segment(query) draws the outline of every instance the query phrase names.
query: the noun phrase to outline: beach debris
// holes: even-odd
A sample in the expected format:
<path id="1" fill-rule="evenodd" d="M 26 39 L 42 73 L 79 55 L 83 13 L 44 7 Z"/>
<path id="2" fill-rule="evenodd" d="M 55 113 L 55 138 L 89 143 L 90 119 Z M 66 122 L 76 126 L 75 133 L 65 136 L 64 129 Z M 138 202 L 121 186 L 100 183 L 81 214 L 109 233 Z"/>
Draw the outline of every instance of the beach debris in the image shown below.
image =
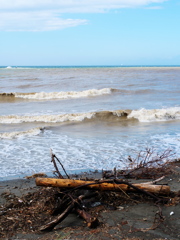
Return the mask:
<path id="1" fill-rule="evenodd" d="M 121 192 L 128 191 L 135 191 L 153 198 L 156 202 L 160 202 L 163 198 L 158 197 L 157 194 L 163 195 L 167 195 L 171 192 L 169 186 L 164 185 L 160 185 L 136 184 L 131 184 L 127 182 L 120 180 L 112 180 L 104 181 L 100 180 L 95 182 L 96 181 L 89 181 L 69 179 L 65 179 L 43 178 L 36 178 L 36 186 L 55 187 L 60 188 L 66 200 L 65 201 L 69 200 L 66 204 L 65 210 L 52 221 L 44 225 L 39 230 L 43 231 L 46 230 L 51 230 L 58 224 L 66 218 L 73 210 L 77 213 L 82 217 L 83 217 L 86 222 L 88 227 L 92 228 L 97 227 L 99 222 L 97 218 L 92 216 L 86 211 L 87 209 L 83 201 L 82 200 L 88 196 L 84 195 L 80 195 L 82 192 L 82 190 L 89 189 L 93 192 L 87 198 L 90 198 L 98 193 L 94 192 L 95 191 L 99 190 L 100 192 L 105 191 L 117 191 Z M 62 209 L 64 205 L 64 201 L 57 209 Z M 74 193 L 78 197 L 74 198 Z"/>
<path id="2" fill-rule="evenodd" d="M 124 207 L 120 206 L 118 206 L 117 209 L 120 210 L 124 210 Z"/>
<path id="3" fill-rule="evenodd" d="M 36 173 L 30 176 L 27 176 L 24 178 L 28 179 L 40 177 L 46 177 L 48 176 L 44 173 Z"/>
<path id="4" fill-rule="evenodd" d="M 89 181 L 70 179 L 66 179 L 46 178 L 36 178 L 36 185 L 39 186 L 53 187 L 68 188 L 84 188 L 84 189 L 88 188 L 93 189 L 97 189 L 101 191 L 138 191 L 142 190 L 146 191 L 150 193 L 154 193 L 163 195 L 168 195 L 170 192 L 170 187 L 166 185 L 156 185 L 143 183 L 135 184 L 131 184 L 128 182 L 121 180 L 116 179 L 112 180 L 103 180 Z"/>
<path id="5" fill-rule="evenodd" d="M 152 180 L 144 182 L 145 180 L 137 184 L 139 181 L 131 179 L 138 175 L 141 179 L 143 177 L 139 175 L 141 169 L 133 172 L 129 176 L 127 171 L 120 171 L 116 168 L 106 174 L 106 172 L 102 170 L 102 178 L 100 172 L 96 173 L 99 179 L 94 178 L 95 175 L 73 175 L 69 176 L 60 160 L 57 157 L 51 150 L 51 161 L 54 165 L 56 178 L 49 178 L 37 174 L 35 179 L 37 186 L 41 186 L 34 192 L 18 197 L 9 192 L 2 194 L 2 195 L 7 201 L 6 205 L 0 207 L 0 224 L 2 227 L 0 233 L 0 237 L 5 236 L 11 237 L 14 233 L 21 231 L 27 232 L 42 231 L 50 231 L 58 228 L 58 225 L 71 213 L 73 213 L 84 220 L 83 225 L 85 222 L 87 227 L 92 228 L 101 227 L 103 223 L 99 221 L 101 211 L 105 212 L 109 210 L 116 210 L 124 211 L 129 204 L 134 204 L 154 201 L 155 206 L 159 207 L 159 211 L 156 214 L 152 227 L 143 229 L 138 229 L 138 231 L 148 231 L 152 229 L 156 229 L 165 220 L 160 206 L 169 206 L 179 204 L 180 200 L 180 193 L 176 193 L 172 192 L 169 186 L 165 184 L 159 184 L 166 177 L 159 174 L 157 179 L 154 179 L 154 173 L 152 176 Z M 59 164 L 65 173 L 62 175 L 58 168 Z M 133 177 L 131 178 L 126 178 L 128 176 Z M 67 224 L 65 220 L 63 224 Z M 162 171 L 163 175 L 166 172 Z M 163 165 L 159 167 L 165 167 Z"/>
<path id="6" fill-rule="evenodd" d="M 143 151 L 138 152 L 134 158 L 129 155 L 127 159 L 127 161 L 123 160 L 118 160 L 121 162 L 126 163 L 126 165 L 125 170 L 123 170 L 117 171 L 116 176 L 123 176 L 127 178 L 134 178 L 139 179 L 144 178 L 148 179 L 148 178 L 152 179 L 152 178 L 156 179 L 157 177 L 161 177 L 170 173 L 171 173 L 172 167 L 171 162 L 172 164 L 175 160 L 175 153 L 170 149 L 165 150 L 161 153 L 156 153 L 156 151 L 152 148 L 147 148 Z M 106 178 L 114 176 L 108 172 L 104 172 L 104 177 Z"/>
<path id="7" fill-rule="evenodd" d="M 85 195 L 81 195 L 76 198 L 74 198 L 71 196 L 70 196 L 72 201 L 71 202 L 63 212 L 52 220 L 52 221 L 43 226 L 38 229 L 42 231 L 47 230 L 52 230 L 56 225 L 62 221 L 71 213 L 73 209 L 86 221 L 88 227 L 93 228 L 97 227 L 99 224 L 99 222 L 97 218 L 92 216 L 87 212 L 85 211 L 81 205 L 81 201 L 86 198 L 89 198 L 90 196 L 94 196 L 94 194 L 89 195 L 90 194 Z"/>
<path id="8" fill-rule="evenodd" d="M 47 187 L 58 188 L 60 191 L 60 198 L 65 200 L 61 201 L 55 211 L 59 215 L 51 221 L 40 227 L 39 230 L 43 231 L 46 230 L 52 230 L 55 226 L 61 222 L 73 211 L 83 218 L 86 222 L 88 227 L 93 228 L 98 226 L 99 222 L 96 216 L 92 216 L 88 211 L 87 205 L 85 201 L 87 199 L 91 199 L 93 201 L 93 197 L 105 191 L 118 192 L 122 192 L 128 197 L 128 192 L 135 192 L 143 194 L 152 198 L 157 202 L 166 201 L 162 196 L 164 195 L 168 196 L 170 193 L 170 186 L 157 184 L 157 182 L 161 181 L 164 177 L 164 176 L 152 181 L 143 183 L 138 183 L 133 184 L 129 182 L 124 179 L 118 179 L 117 174 L 117 170 L 115 167 L 113 170 L 114 178 L 110 179 L 104 179 L 104 173 L 102 171 L 103 179 L 89 180 L 71 179 L 67 173 L 63 165 L 57 157 L 51 150 L 51 161 L 55 168 L 55 174 L 57 178 L 43 178 L 37 177 L 35 180 L 37 186 L 42 186 Z M 58 168 L 57 163 L 59 163 L 63 170 L 67 178 L 63 177 Z M 96 200 L 95 202 L 98 202 L 98 206 L 102 203 Z M 92 202 L 91 207 L 94 207 Z M 88 194 L 85 192 L 88 191 Z M 61 210 L 64 209 L 64 211 Z"/>

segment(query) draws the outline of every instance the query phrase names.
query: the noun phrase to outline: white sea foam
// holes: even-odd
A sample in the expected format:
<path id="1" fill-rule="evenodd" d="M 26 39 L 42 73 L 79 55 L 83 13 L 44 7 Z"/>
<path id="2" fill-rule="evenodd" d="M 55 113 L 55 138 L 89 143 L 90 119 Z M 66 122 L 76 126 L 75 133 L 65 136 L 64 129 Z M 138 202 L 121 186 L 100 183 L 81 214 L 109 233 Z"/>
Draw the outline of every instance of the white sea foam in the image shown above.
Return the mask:
<path id="1" fill-rule="evenodd" d="M 142 135 L 138 136 L 138 142 L 137 140 L 137 136 L 132 135 L 124 141 L 124 137 L 120 137 L 116 138 L 110 135 L 102 138 L 84 138 L 69 136 L 70 135 L 59 134 L 55 131 L 48 130 L 44 132 L 43 137 L 39 135 L 32 137 L 20 138 L 10 141 L 4 138 L 0 143 L 0 154 L 2 160 L 0 166 L 1 177 L 22 174 L 28 175 L 39 172 L 54 172 L 53 164 L 51 162 L 50 149 L 54 150 L 53 151 L 63 164 L 66 170 L 75 169 L 111 169 L 115 167 L 121 169 L 126 166 L 126 161 L 125 161 L 130 153 L 132 158 L 137 156 L 140 150 L 147 149 L 145 148 L 149 145 L 162 152 L 169 147 L 169 140 L 170 142 L 179 157 L 180 134 L 176 134 L 172 136 L 162 134 L 150 137 L 148 133 L 146 136 Z"/>
<path id="2" fill-rule="evenodd" d="M 58 114 L 35 115 L 8 115 L 0 116 L 0 123 L 4 124 L 19 123 L 31 123 L 35 122 L 50 123 L 76 122 L 81 122 L 87 119 L 97 118 L 98 119 L 102 119 L 106 121 L 107 120 L 112 116 L 121 118 L 122 117 L 126 117 L 130 120 L 131 119 L 137 119 L 141 122 L 147 122 L 164 121 L 168 121 L 180 119 L 180 107 L 171 107 L 173 108 L 158 109 L 154 109 L 150 110 L 146 109 L 134 110 L 122 110 L 106 111 L 94 112 L 80 113 Z"/>
<path id="3" fill-rule="evenodd" d="M 147 122 L 164 121 L 168 121 L 173 120 L 180 119 L 180 107 L 170 107 L 172 108 L 154 109 L 148 110 L 143 108 L 139 110 L 133 110 L 128 116 L 129 120 L 131 118 L 135 118 L 139 120 L 141 122 Z"/>
<path id="4" fill-rule="evenodd" d="M 15 97 L 19 98 L 32 99 L 46 100 L 53 99 L 70 99 L 75 98 L 90 97 L 102 95 L 107 94 L 111 94 L 112 90 L 111 88 L 104 88 L 102 89 L 93 89 L 82 91 L 78 91 L 60 92 L 54 92 L 46 93 L 48 92 L 30 93 L 14 93 Z"/>
<path id="5" fill-rule="evenodd" d="M 28 116 L 12 115 L 4 116 L 0 116 L 0 123 L 8 124 L 13 123 L 18 123 L 29 122 L 27 123 L 36 122 L 55 123 L 61 122 L 74 121 L 79 122 L 77 121 L 82 121 L 86 119 L 91 119 L 94 115 L 96 113 L 79 113 L 73 114 L 74 113 L 70 114 L 54 115 L 46 115 Z"/>
<path id="6" fill-rule="evenodd" d="M 42 130 L 42 128 L 35 128 L 25 131 L 18 131 L 10 132 L 0 133 L 0 139 L 12 139 L 21 137 L 34 136 L 40 134 L 40 133 Z"/>

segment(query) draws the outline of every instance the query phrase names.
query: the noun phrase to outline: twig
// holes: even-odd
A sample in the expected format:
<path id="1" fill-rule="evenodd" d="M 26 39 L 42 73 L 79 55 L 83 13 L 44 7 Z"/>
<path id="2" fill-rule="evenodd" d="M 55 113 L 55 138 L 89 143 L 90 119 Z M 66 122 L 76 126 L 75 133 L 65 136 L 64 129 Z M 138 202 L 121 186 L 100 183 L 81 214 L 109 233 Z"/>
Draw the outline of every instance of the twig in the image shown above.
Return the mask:
<path id="1" fill-rule="evenodd" d="M 87 226 L 91 228 L 98 226 L 99 222 L 97 218 L 95 217 L 93 217 L 83 209 L 82 208 L 79 202 L 81 202 L 82 199 L 89 198 L 90 194 L 80 196 L 75 199 L 69 194 L 64 194 L 69 197 L 70 197 L 71 201 L 70 205 L 66 208 L 64 212 L 59 215 L 53 220 L 50 222 L 39 228 L 40 231 L 48 231 L 52 230 L 55 226 L 64 220 L 72 211 L 75 207 L 75 211 L 87 222 Z M 97 193 L 94 193 L 90 196 L 94 196 L 98 194 Z"/>
<path id="2" fill-rule="evenodd" d="M 160 206 L 156 206 L 159 208 L 159 212 L 158 210 L 155 214 L 153 225 L 149 228 L 141 229 L 143 228 L 139 229 L 139 230 L 143 232 L 146 232 L 150 230 L 155 230 L 160 224 L 164 222 L 165 218 L 162 213 L 162 208 L 161 210 Z"/>
<path id="3" fill-rule="evenodd" d="M 56 163 L 54 159 L 55 155 L 53 153 L 51 149 L 50 148 L 51 156 L 51 163 L 52 161 L 56 170 L 56 172 L 61 180 L 62 178 L 63 180 L 63 177 L 59 171 L 59 170 Z"/>
<path id="4" fill-rule="evenodd" d="M 121 191 L 125 194 L 123 195 L 126 195 L 127 198 L 131 198 L 130 197 L 123 189 L 118 186 L 118 187 L 120 190 Z"/>
<path id="5" fill-rule="evenodd" d="M 74 207 L 74 204 L 76 203 L 72 202 L 65 210 L 62 214 L 58 215 L 55 219 L 43 226 L 38 229 L 41 231 L 52 230 L 57 224 L 61 222 L 67 217 Z"/>
<path id="6" fill-rule="evenodd" d="M 142 152 L 143 151 L 139 152 L 139 153 L 136 159 L 132 159 L 134 160 L 126 167 L 129 169 L 131 169 L 128 173 L 123 176 L 129 177 L 128 176 L 137 171 L 141 171 L 139 174 L 139 176 L 143 176 L 143 174 L 150 175 L 151 175 L 152 178 L 152 173 L 149 173 L 149 169 L 153 169 L 156 170 L 157 173 L 163 172 L 165 175 L 165 173 L 167 170 L 168 169 L 167 164 L 170 163 L 170 159 L 169 158 L 173 156 L 172 150 L 168 149 L 164 151 L 161 155 L 153 153 L 155 152 L 149 148 L 146 148 L 146 151 Z M 129 157 L 128 158 L 129 160 Z M 164 160 L 166 161 L 163 161 Z"/>
<path id="7" fill-rule="evenodd" d="M 161 177 L 155 180 L 147 182 L 142 183 L 140 183 L 145 185 L 146 184 L 155 184 L 160 181 L 164 179 L 166 177 L 164 176 Z"/>
<path id="8" fill-rule="evenodd" d="M 54 153 L 54 156 L 61 166 L 63 170 L 68 178 L 69 180 L 70 178 L 65 169 L 63 165 L 60 161 L 56 156 Z"/>

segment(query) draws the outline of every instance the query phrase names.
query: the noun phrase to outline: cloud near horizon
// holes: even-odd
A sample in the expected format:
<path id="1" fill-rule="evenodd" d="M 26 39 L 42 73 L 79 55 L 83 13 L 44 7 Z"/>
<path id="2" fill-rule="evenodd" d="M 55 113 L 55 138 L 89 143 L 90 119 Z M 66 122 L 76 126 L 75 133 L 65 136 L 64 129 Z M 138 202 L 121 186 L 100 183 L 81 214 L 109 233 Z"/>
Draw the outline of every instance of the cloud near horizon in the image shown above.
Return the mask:
<path id="1" fill-rule="evenodd" d="M 132 8 L 139 7 L 148 6 L 152 4 L 159 4 L 164 2 L 168 0 L 82 0 L 53 0 L 33 0 L 29 1 L 17 0 L 0 0 L 0 31 L 50 31 L 87 24 L 89 22 L 85 19 L 63 19 L 62 17 L 63 13 L 101 13 L 106 12 L 113 9 L 128 8 Z"/>

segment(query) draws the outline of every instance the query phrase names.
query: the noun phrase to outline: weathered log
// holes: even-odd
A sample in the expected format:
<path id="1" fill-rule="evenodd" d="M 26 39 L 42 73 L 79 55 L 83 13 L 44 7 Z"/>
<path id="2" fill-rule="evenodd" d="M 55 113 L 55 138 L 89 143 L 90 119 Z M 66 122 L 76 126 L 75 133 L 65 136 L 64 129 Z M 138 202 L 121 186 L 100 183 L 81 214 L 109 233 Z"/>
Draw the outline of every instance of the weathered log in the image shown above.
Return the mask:
<path id="1" fill-rule="evenodd" d="M 65 179 L 44 178 L 36 178 L 36 185 L 39 186 L 55 187 L 66 188 L 75 188 L 81 186 L 85 188 L 98 189 L 102 191 L 122 191 L 120 190 L 127 191 L 136 191 L 126 183 L 121 182 L 117 184 L 117 182 L 115 183 L 111 183 L 104 181 L 85 181 L 81 180 Z M 139 184 L 133 184 L 133 186 L 134 186 L 151 193 L 158 194 L 168 195 L 170 192 L 170 187 L 165 185 L 161 185 L 145 184 L 137 183 Z"/>

